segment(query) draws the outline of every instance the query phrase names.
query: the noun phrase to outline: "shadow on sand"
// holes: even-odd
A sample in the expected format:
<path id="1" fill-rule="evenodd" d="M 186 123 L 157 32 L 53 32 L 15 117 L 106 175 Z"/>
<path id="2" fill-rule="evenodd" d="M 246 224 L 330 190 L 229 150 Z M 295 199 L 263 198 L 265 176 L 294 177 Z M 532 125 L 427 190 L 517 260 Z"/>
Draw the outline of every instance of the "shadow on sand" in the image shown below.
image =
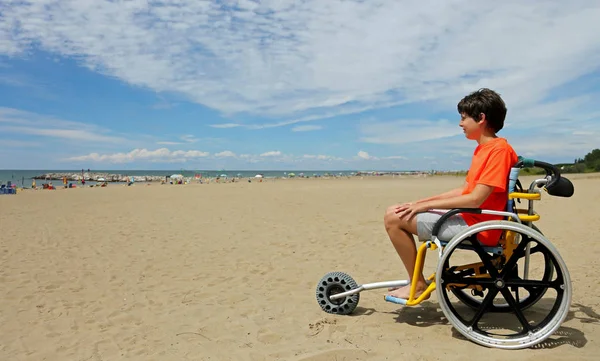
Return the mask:
<path id="1" fill-rule="evenodd" d="M 439 325 L 450 325 L 450 323 L 436 303 L 425 301 L 420 306 L 414 307 L 406 307 L 400 308 L 396 313 L 396 322 L 402 323 L 418 327 L 427 327 Z M 583 348 L 587 343 L 587 339 L 582 331 L 572 327 L 562 325 L 552 336 L 540 343 L 531 347 L 531 349 L 552 349 L 564 345 L 570 345 L 577 348 Z M 590 307 L 577 303 L 572 304 L 564 323 L 574 320 L 578 320 L 583 323 L 600 325 L 600 315 Z M 499 328 L 513 330 L 517 330 L 519 326 L 518 320 L 512 314 L 500 313 L 488 313 L 484 316 L 488 319 L 483 323 L 494 325 L 493 328 Z M 536 310 L 530 310 L 524 311 L 527 319 L 543 318 L 552 306 L 552 300 L 541 299 L 535 306 Z M 452 331 L 453 337 L 458 339 L 467 340 L 453 326 Z M 374 311 L 371 309 L 364 309 L 358 310 L 357 314 L 361 314 L 368 315 Z M 456 306 L 457 312 L 466 311 L 472 311 L 466 306 Z"/>

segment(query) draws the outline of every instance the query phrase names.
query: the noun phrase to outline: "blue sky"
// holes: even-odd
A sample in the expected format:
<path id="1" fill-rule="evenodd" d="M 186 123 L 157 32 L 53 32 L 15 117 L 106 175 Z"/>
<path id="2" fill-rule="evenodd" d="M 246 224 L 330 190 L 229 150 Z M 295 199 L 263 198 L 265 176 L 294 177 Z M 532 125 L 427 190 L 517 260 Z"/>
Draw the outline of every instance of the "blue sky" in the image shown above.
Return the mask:
<path id="1" fill-rule="evenodd" d="M 571 161 L 600 146 L 600 6 L 599 1 L 475 2 L 452 0 L 425 2 L 391 0 L 367 1 L 316 0 L 160 1 L 41 0 L 28 2 L 7 0 L 0 3 L 0 153 L 0 169 L 270 169 L 279 170 L 466 169 L 475 145 L 463 137 L 455 104 L 467 93 L 486 86 L 501 93 L 509 108 L 505 128 L 498 134 L 507 138 L 519 154 L 553 162 Z"/>

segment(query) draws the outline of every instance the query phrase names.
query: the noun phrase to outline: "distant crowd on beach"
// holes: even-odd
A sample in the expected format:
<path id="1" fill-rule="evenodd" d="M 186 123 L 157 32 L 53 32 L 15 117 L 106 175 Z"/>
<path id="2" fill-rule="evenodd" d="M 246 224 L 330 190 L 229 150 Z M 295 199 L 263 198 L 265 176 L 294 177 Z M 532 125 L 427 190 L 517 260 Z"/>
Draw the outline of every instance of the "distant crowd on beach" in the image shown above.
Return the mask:
<path id="1" fill-rule="evenodd" d="M 82 169 L 81 173 L 72 172 L 62 173 L 46 173 L 31 178 L 31 187 L 25 186 L 25 179 L 21 179 L 21 187 L 10 181 L 5 184 L 0 184 L 3 194 L 16 194 L 19 190 L 28 189 L 54 190 L 60 188 L 106 187 L 110 184 L 119 184 L 129 186 L 139 183 L 149 185 L 155 183 L 175 185 L 198 184 L 252 182 L 274 181 L 278 179 L 328 179 L 366 177 L 380 177 L 384 176 L 399 177 L 425 177 L 437 175 L 462 175 L 462 171 L 407 171 L 403 172 L 397 171 L 363 171 L 344 173 L 307 174 L 303 173 L 285 172 L 283 176 L 275 176 L 267 177 L 260 173 L 253 176 L 243 176 L 239 174 L 233 177 L 226 174 L 222 174 L 214 176 L 208 176 L 201 174 L 196 174 L 187 177 L 182 174 L 162 175 L 133 175 L 113 174 L 101 172 L 86 172 Z"/>

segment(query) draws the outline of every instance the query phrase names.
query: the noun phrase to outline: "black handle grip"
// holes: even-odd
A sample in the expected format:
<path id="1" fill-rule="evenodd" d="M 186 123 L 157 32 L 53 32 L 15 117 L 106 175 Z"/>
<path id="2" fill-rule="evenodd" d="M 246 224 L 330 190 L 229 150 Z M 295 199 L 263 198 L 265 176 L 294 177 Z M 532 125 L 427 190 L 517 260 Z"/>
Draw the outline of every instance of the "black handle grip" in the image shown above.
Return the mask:
<path id="1" fill-rule="evenodd" d="M 478 208 L 457 208 L 455 209 L 449 210 L 449 211 L 443 214 L 440 218 L 435 224 L 432 231 L 432 238 L 437 236 L 437 235 L 440 230 L 443 223 L 455 214 L 464 213 L 482 214 L 482 209 Z"/>

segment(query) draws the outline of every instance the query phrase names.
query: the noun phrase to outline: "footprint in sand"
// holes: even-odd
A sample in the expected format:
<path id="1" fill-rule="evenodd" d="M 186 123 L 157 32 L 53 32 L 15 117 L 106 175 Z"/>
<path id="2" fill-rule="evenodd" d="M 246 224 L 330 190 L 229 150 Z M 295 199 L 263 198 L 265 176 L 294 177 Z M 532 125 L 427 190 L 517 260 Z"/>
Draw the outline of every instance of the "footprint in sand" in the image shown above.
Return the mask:
<path id="1" fill-rule="evenodd" d="M 310 336 L 314 336 L 318 334 L 324 330 L 325 326 L 330 325 L 336 325 L 337 321 L 335 319 L 323 318 L 314 323 L 310 323 L 309 326 L 310 332 Z"/>
<path id="2" fill-rule="evenodd" d="M 262 329 L 258 331 L 257 336 L 257 340 L 262 343 L 267 344 L 275 344 L 282 340 L 281 339 L 283 337 L 270 331 L 266 329 Z"/>
<path id="3" fill-rule="evenodd" d="M 356 361 L 365 360 L 373 356 L 366 353 L 366 352 L 355 349 L 332 349 L 334 350 L 320 351 L 304 355 L 295 360 L 298 361 L 327 361 L 331 360 L 344 361 Z"/>

